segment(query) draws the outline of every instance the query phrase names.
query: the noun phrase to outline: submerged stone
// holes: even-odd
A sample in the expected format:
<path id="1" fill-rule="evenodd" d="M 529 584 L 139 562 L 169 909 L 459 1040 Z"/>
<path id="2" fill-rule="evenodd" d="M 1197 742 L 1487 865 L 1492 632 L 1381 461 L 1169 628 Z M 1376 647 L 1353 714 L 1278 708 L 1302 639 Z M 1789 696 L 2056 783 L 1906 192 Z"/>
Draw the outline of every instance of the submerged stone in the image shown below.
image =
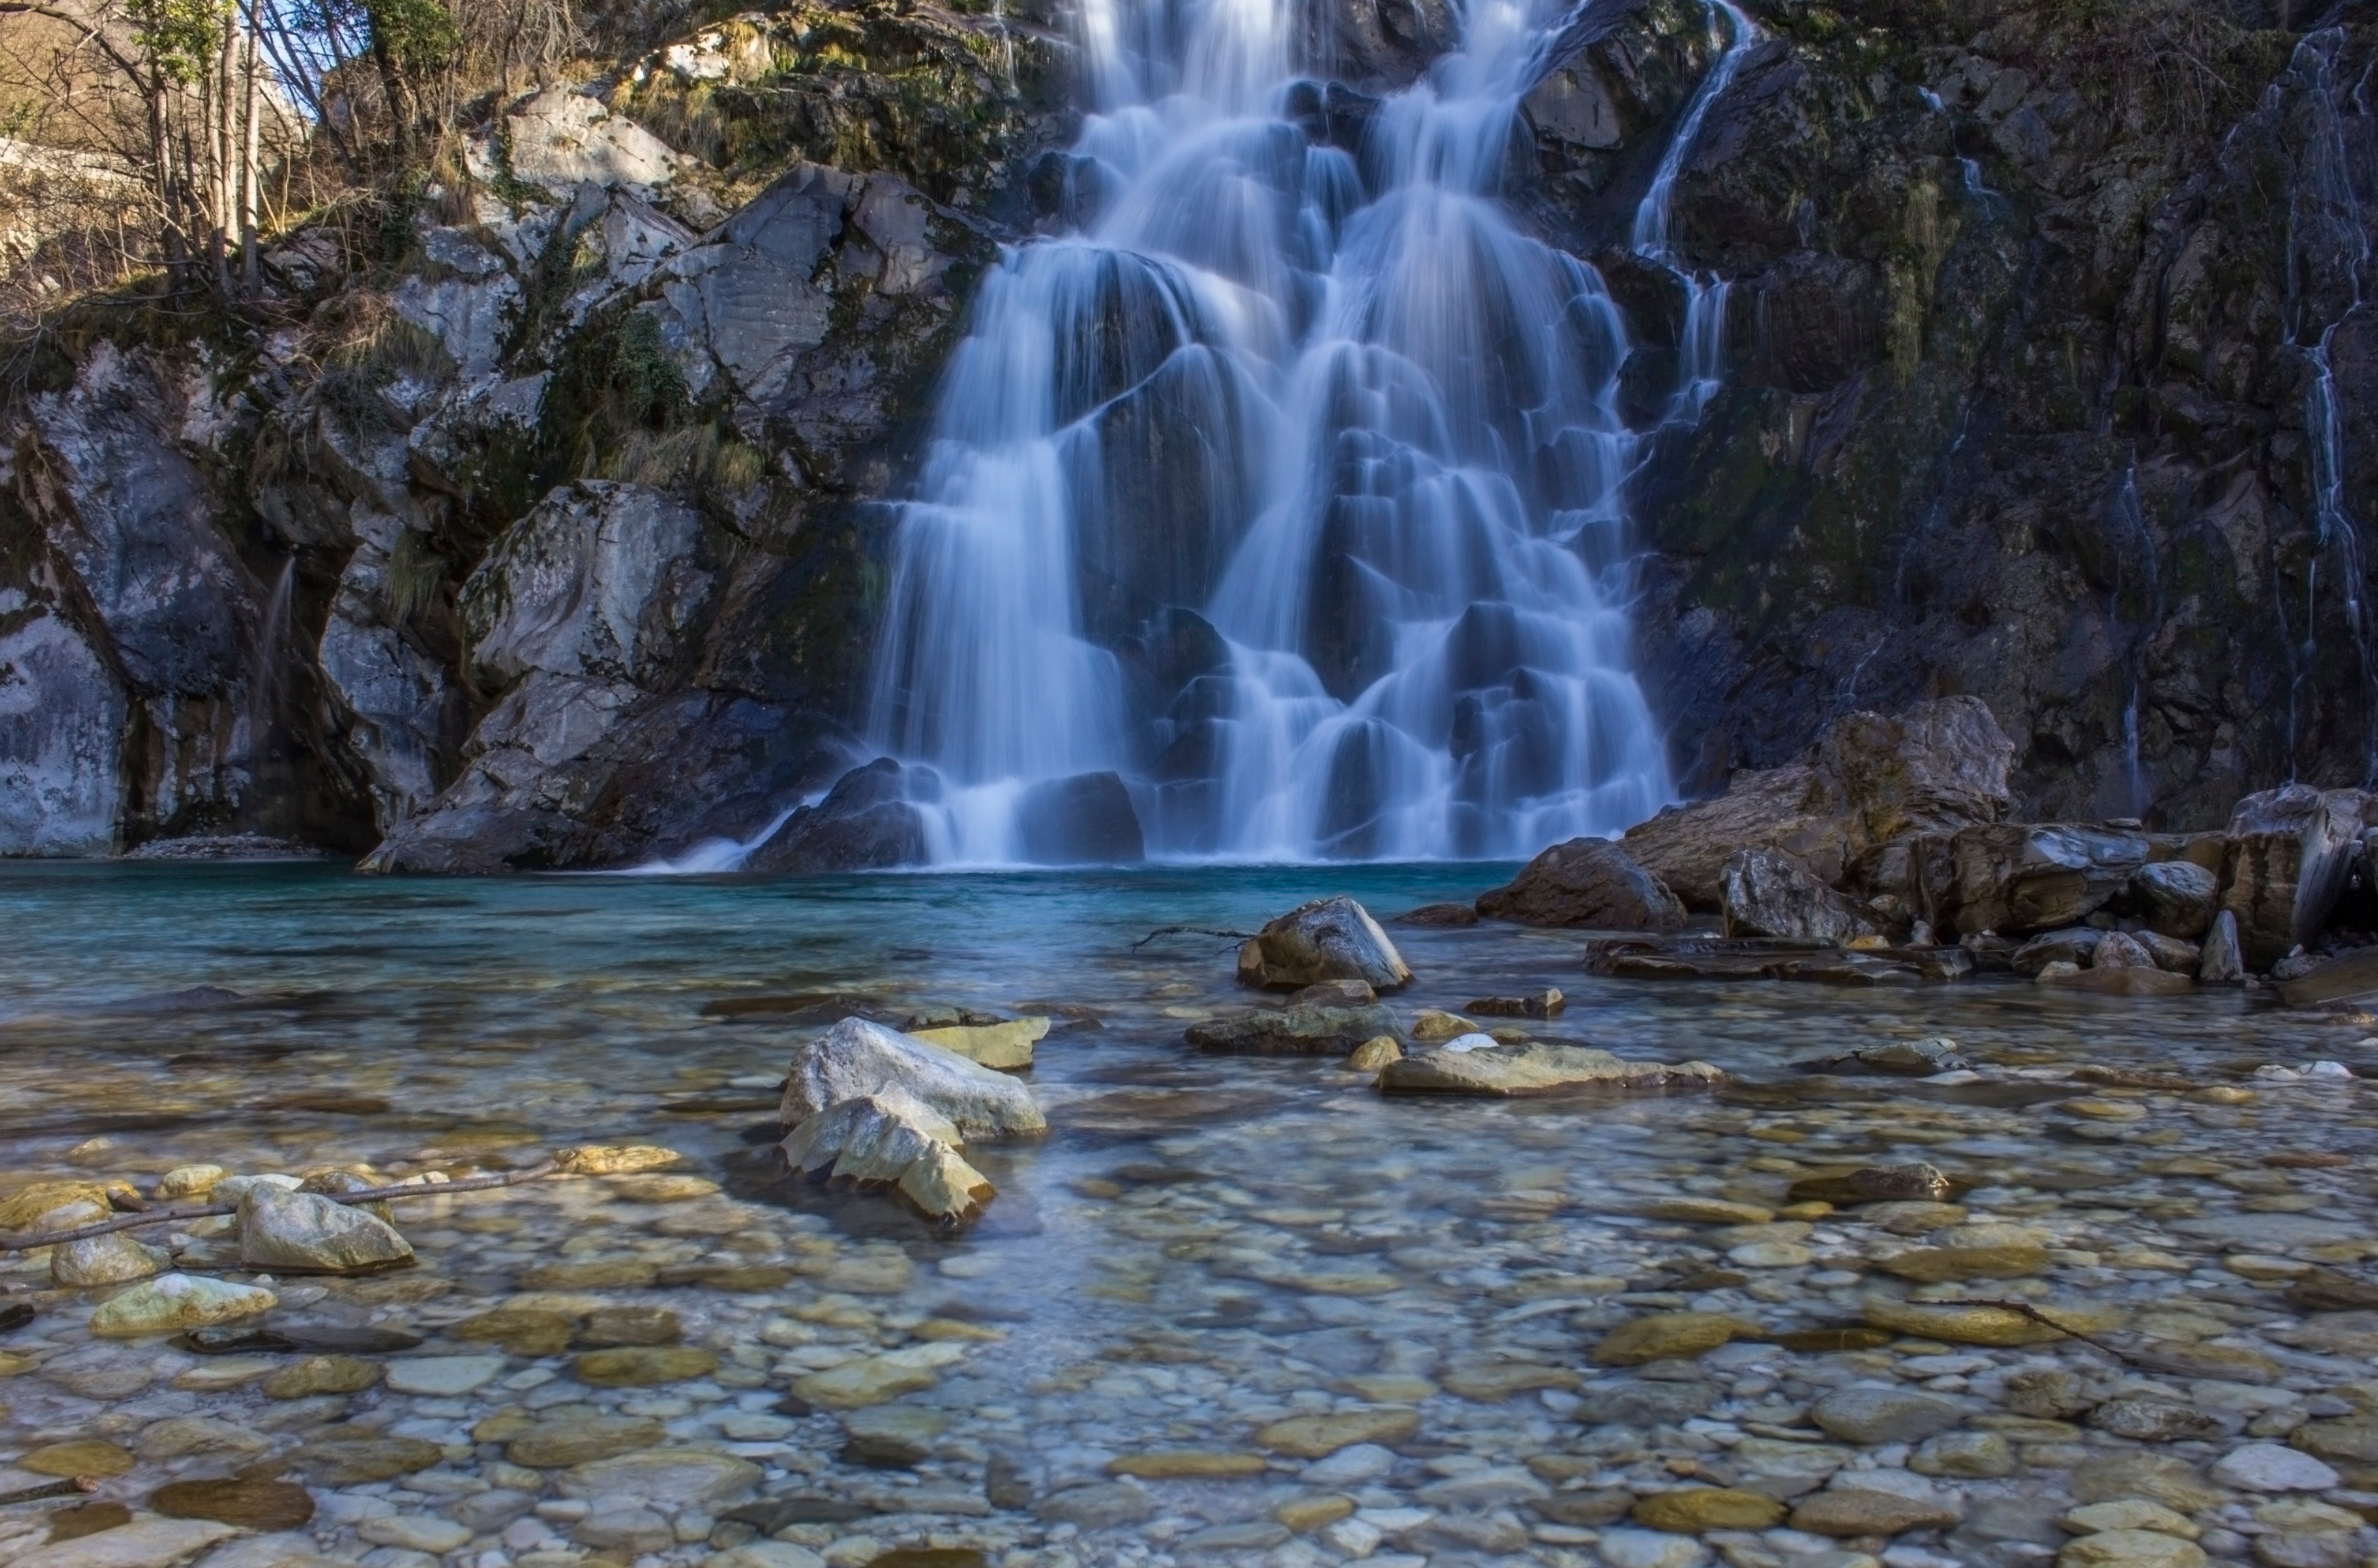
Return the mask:
<path id="1" fill-rule="evenodd" d="M 1654 1314 L 1638 1318 L 1605 1335 L 1591 1350 L 1589 1359 L 1599 1366 L 1635 1366 L 1661 1360 L 1696 1358 L 1740 1337 L 1759 1337 L 1762 1332 L 1757 1324 L 1724 1313 L 1689 1311 Z"/>
<path id="2" fill-rule="evenodd" d="M 255 1530 L 272 1531 L 298 1529 L 312 1520 L 317 1508 L 309 1492 L 301 1485 L 265 1478 L 237 1477 L 220 1479 L 195 1479 L 173 1482 L 150 1494 L 149 1507 L 169 1517 L 211 1520 Z"/>
<path id="3" fill-rule="evenodd" d="M 1674 1065 L 1624 1060 L 1600 1049 L 1530 1041 L 1522 1045 L 1425 1052 L 1388 1064 L 1379 1076 L 1378 1088 L 1388 1092 L 1511 1096 L 1596 1087 L 1619 1090 L 1713 1089 L 1724 1083 L 1725 1074 L 1704 1062 Z"/>

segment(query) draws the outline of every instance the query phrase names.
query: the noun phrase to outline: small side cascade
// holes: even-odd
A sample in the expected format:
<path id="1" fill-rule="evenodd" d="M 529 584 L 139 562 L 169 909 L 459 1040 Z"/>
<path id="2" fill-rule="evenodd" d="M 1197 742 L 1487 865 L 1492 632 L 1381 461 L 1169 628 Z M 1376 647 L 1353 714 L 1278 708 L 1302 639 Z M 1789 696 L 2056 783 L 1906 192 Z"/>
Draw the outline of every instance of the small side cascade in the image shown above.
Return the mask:
<path id="1" fill-rule="evenodd" d="M 285 644 L 291 614 L 296 560 L 293 555 L 282 566 L 268 601 L 255 650 L 233 755 L 251 771 L 266 755 L 280 712 Z"/>
<path id="2" fill-rule="evenodd" d="M 2292 769 L 2300 738 L 2300 687 L 2322 656 L 2319 639 L 2324 571 L 2333 581 L 2363 688 L 2363 783 L 2378 782 L 2378 620 L 2366 602 L 2371 564 L 2367 542 L 2348 490 L 2331 348 L 2339 327 L 2364 311 L 2373 256 L 2370 224 L 2359 190 L 2377 171 L 2357 171 L 2351 141 L 2369 142 L 2366 81 L 2349 89 L 2338 79 L 2337 58 L 2347 41 L 2342 28 L 2329 28 L 2309 35 L 2298 43 L 2288 72 L 2300 99 L 2303 130 L 2288 216 L 2288 335 L 2305 369 L 2305 418 L 2316 549 L 2303 587 L 2303 622 L 2288 702 L 2287 753 Z M 2288 610 L 2278 604 L 2284 631 Z M 2348 119 L 2362 122 L 2348 131 Z"/>
<path id="3" fill-rule="evenodd" d="M 1698 272 L 1676 254 L 1672 240 L 1670 209 L 1674 187 L 1697 143 L 1709 112 L 1736 78 L 1747 54 L 1763 35 L 1733 0 L 1707 0 L 1707 28 L 1717 56 L 1699 82 L 1634 215 L 1629 246 L 1638 256 L 1668 269 L 1685 287 L 1687 306 L 1680 338 L 1676 384 L 1667 415 L 1668 422 L 1691 425 L 1723 383 L 1726 348 L 1724 329 L 1731 283 L 1721 276 Z"/>
<path id="4" fill-rule="evenodd" d="M 2151 798 L 2142 762 L 2140 715 L 2144 688 L 2146 648 L 2164 620 L 2166 610 L 2156 537 L 2148 528 L 2137 484 L 2137 463 L 2132 458 L 2109 508 L 2132 546 L 2140 569 L 2138 586 L 2141 595 L 2127 652 L 2128 691 L 2122 720 L 2128 816 L 2144 816 Z M 2123 584 L 2119 579 L 2112 592 L 2112 616 L 2118 625 L 2123 620 Z"/>

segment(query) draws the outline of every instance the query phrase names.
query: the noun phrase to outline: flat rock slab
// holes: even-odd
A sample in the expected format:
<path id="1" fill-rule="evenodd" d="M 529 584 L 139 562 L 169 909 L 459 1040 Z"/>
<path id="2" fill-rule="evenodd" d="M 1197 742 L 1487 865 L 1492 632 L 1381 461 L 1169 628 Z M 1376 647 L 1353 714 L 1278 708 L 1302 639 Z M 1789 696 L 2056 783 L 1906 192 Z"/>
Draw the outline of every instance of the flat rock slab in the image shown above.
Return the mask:
<path id="1" fill-rule="evenodd" d="M 2289 1006 L 2303 1007 L 2378 996 L 2378 948 L 2367 948 L 2337 957 L 2300 976 L 2281 983 L 2278 987 L 2281 997 Z"/>
<path id="2" fill-rule="evenodd" d="M 701 1449 L 657 1448 L 582 1464 L 563 1471 L 558 1487 L 565 1498 L 622 1498 L 664 1501 L 679 1506 L 710 1503 L 729 1498 L 756 1485 L 763 1474 L 759 1466 L 742 1459 Z"/>
<path id="3" fill-rule="evenodd" d="M 1277 1009 L 1253 1009 L 1188 1028 L 1186 1042 L 1198 1050 L 1220 1054 L 1300 1055 L 1348 1053 L 1375 1037 L 1395 1035 L 1399 1029 L 1393 1013 L 1383 1005 L 1348 1007 L 1302 1003 Z"/>
<path id="4" fill-rule="evenodd" d="M 1265 1450 L 1315 1460 L 1356 1444 L 1390 1444 L 1411 1439 L 1420 1429 L 1420 1412 L 1406 1406 L 1373 1406 L 1327 1414 L 1287 1418 L 1259 1429 L 1255 1439 Z"/>
<path id="5" fill-rule="evenodd" d="M 508 1364 L 505 1357 L 452 1356 L 415 1358 L 390 1361 L 385 1373 L 387 1386 L 396 1393 L 439 1397 L 454 1396 L 472 1392 L 501 1374 Z"/>
<path id="6" fill-rule="evenodd" d="M 1608 1052 L 1590 1047 L 1532 1042 L 1459 1052 L 1428 1052 L 1390 1063 L 1381 1071 L 1376 1085 L 1384 1092 L 1509 1096 L 1596 1088 L 1624 1091 L 1715 1088 L 1726 1082 L 1723 1071 L 1701 1061 L 1676 1065 L 1623 1060 Z"/>
<path id="7" fill-rule="evenodd" d="M 141 1521 L 73 1539 L 44 1545 L 15 1559 L 11 1568 L 166 1568 L 188 1561 L 223 1538 L 237 1533 L 233 1526 L 209 1520 L 159 1519 Z"/>
<path id="8" fill-rule="evenodd" d="M 1919 949 L 1846 950 L 1771 939 L 1680 938 L 1669 940 L 1613 941 L 1597 947 L 1587 961 L 1589 972 L 1619 977 L 1664 979 L 1783 980 L 1858 987 L 1907 985 L 1930 980 L 1952 980 L 1972 972 L 1972 960 L 1960 950 Z"/>
<path id="9" fill-rule="evenodd" d="M 149 1506 L 156 1512 L 173 1518 L 207 1520 L 264 1531 L 297 1529 L 311 1521 L 316 1510 L 310 1493 L 301 1485 L 269 1478 L 236 1477 L 224 1478 L 175 1481 L 159 1489 L 149 1498 Z"/>
<path id="10" fill-rule="evenodd" d="M 2367 1227 L 2296 1215 L 2258 1213 L 2172 1221 L 2168 1227 L 2180 1234 L 2264 1252 L 2289 1250 L 2299 1247 L 2334 1244 L 2362 1239 L 2368 1235 Z"/>
<path id="11" fill-rule="evenodd" d="M 2152 968 L 2124 967 L 2084 970 L 2065 975 L 2042 975 L 2036 983 L 2051 989 L 2112 996 L 2168 996 L 2192 993 L 2197 987 L 2192 976 Z"/>
<path id="12" fill-rule="evenodd" d="M 1863 1305 L 1862 1314 L 1868 1323 L 1905 1335 L 1958 1343 L 2002 1347 L 2019 1347 L 2050 1342 L 2068 1336 L 2060 1329 L 2012 1309 L 1992 1306 L 1932 1305 L 1869 1297 Z M 2120 1326 L 2127 1314 L 2120 1308 L 2063 1303 L 2040 1303 L 2038 1309 L 2045 1317 L 2087 1335 Z"/>

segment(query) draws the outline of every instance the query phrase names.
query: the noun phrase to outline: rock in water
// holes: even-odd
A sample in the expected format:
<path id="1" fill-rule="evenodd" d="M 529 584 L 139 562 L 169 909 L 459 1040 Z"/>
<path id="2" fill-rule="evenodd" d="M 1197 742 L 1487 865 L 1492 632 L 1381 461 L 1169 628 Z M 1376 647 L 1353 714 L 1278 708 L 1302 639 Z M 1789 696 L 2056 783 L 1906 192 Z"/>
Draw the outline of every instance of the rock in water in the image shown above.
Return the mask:
<path id="1" fill-rule="evenodd" d="M 1282 1008 L 1258 1008 L 1192 1026 L 1186 1032 L 1187 1044 L 1199 1050 L 1221 1054 L 1302 1055 L 1348 1053 L 1374 1038 L 1397 1034 L 1395 1015 L 1385 1006 L 1351 1007 L 1296 1004 Z"/>
<path id="2" fill-rule="evenodd" d="M 906 1031 L 911 1037 L 953 1052 L 984 1067 L 1006 1071 L 1032 1067 L 1035 1044 L 1048 1034 L 1051 1023 L 1047 1017 L 1030 1017 L 992 1024 L 921 1028 Z"/>
<path id="3" fill-rule="evenodd" d="M 1637 929 L 1675 929 L 1684 925 L 1685 908 L 1661 879 L 1639 864 L 1616 844 L 1600 838 L 1577 838 L 1546 849 L 1532 859 L 1508 885 L 1480 895 L 1475 907 L 1483 916 L 1536 926 Z"/>
<path id="4" fill-rule="evenodd" d="M 1350 896 L 1339 895 L 1310 902 L 1267 924 L 1240 949 L 1237 974 L 1241 985 L 1275 989 L 1294 989 L 1325 981 L 1358 980 L 1381 992 L 1398 990 L 1411 981 L 1412 974 L 1387 936 L 1363 907 Z"/>
<path id="5" fill-rule="evenodd" d="M 954 1123 L 896 1084 L 887 1086 L 871 1095 L 840 1102 L 802 1121 L 780 1144 L 793 1168 L 810 1173 L 829 1169 L 837 1178 L 862 1183 L 892 1183 L 936 1143 L 956 1146 L 964 1140 Z"/>
<path id="6" fill-rule="evenodd" d="M 171 1253 L 142 1243 L 127 1233 L 120 1231 L 66 1243 L 52 1249 L 51 1270 L 53 1282 L 63 1287 L 85 1287 L 125 1283 L 157 1275 L 173 1266 Z"/>
<path id="7" fill-rule="evenodd" d="M 278 1273 L 357 1273 L 398 1265 L 414 1260 L 414 1250 L 391 1226 L 373 1215 L 321 1194 L 292 1191 L 259 1183 L 242 1197 L 238 1216 L 240 1258 L 246 1266 Z"/>
<path id="8" fill-rule="evenodd" d="M 1469 1004 L 1468 1011 L 1475 1015 L 1488 1017 L 1525 1017 L 1548 1020 L 1564 1012 L 1567 1004 L 1564 993 L 1555 987 L 1521 997 L 1493 997 L 1475 999 Z"/>
<path id="9" fill-rule="evenodd" d="M 2167 937 L 2189 940 L 2200 940 L 2209 928 L 2215 910 L 2217 879 L 2213 870 L 2187 860 L 2157 861 L 2141 867 L 2128 884 L 2130 900 L 2150 929 Z"/>
<path id="10" fill-rule="evenodd" d="M 585 1145 L 561 1149 L 555 1156 L 555 1169 L 565 1174 L 585 1176 L 628 1175 L 662 1168 L 676 1164 L 683 1157 L 675 1151 L 655 1145 Z"/>
<path id="11" fill-rule="evenodd" d="M 90 1318 L 90 1333 L 102 1337 L 133 1337 L 168 1334 L 269 1311 L 278 1303 L 273 1292 L 258 1287 L 236 1285 L 216 1279 L 172 1273 L 137 1286 L 102 1304 Z"/>
<path id="12" fill-rule="evenodd" d="M 893 1184 L 931 1217 L 952 1221 L 972 1216 L 994 1195 L 995 1188 L 957 1152 L 961 1140 L 956 1125 L 899 1086 L 887 1086 L 870 1095 L 841 1102 L 801 1122 L 783 1142 L 782 1147 L 792 1167 L 808 1173 L 829 1169 L 835 1178 L 861 1184 Z"/>
<path id="13" fill-rule="evenodd" d="M 1915 833 L 1946 833 L 2000 820 L 2011 806 L 2010 769 L 2017 748 L 1981 698 L 1958 695 L 1916 705 L 1894 718 L 1866 712 L 1848 713 L 1829 726 L 1813 750 L 1813 763 L 1838 780 L 1852 809 L 1849 857 L 1854 861 L 1872 847 Z"/>
<path id="14" fill-rule="evenodd" d="M 1729 857 L 1722 875 L 1721 898 L 1726 938 L 1769 937 L 1841 946 L 1856 938 L 1880 935 L 1880 928 L 1852 902 L 1821 882 L 1805 862 L 1783 850 L 1747 848 Z"/>
<path id="15" fill-rule="evenodd" d="M 2238 985 L 2245 979 L 2246 973 L 2237 918 L 2231 911 L 2224 908 L 2215 916 L 2203 947 L 2197 975 L 2200 983 L 2210 985 Z"/>
<path id="16" fill-rule="evenodd" d="M 1803 1071 L 1849 1075 L 1873 1074 L 1922 1077 L 1968 1069 L 1972 1064 L 1959 1054 L 1956 1042 L 1941 1035 L 1911 1042 L 1892 1041 L 1795 1062 L 1794 1066 Z"/>
<path id="17" fill-rule="evenodd" d="M 2281 997 L 2291 1006 L 2308 1006 L 2378 996 L 2378 946 L 2345 953 L 2280 985 Z"/>
<path id="18" fill-rule="evenodd" d="M 1957 833 L 1948 843 L 1947 885 L 1936 900 L 1938 916 L 1963 936 L 1989 930 L 2005 934 L 2074 926 L 2108 902 L 2144 863 L 2148 846 L 2141 833 L 2073 825 L 2003 824 L 1967 829 Z"/>
<path id="19" fill-rule="evenodd" d="M 2229 844 L 2224 869 L 2221 908 L 2235 916 L 2246 965 L 2264 971 L 2297 946 L 2312 941 L 2342 895 L 2360 848 L 2360 832 L 2378 812 L 2378 797 L 2359 790 L 2319 790 L 2293 784 L 2245 797 L 2238 803 L 2228 827 Z"/>
<path id="20" fill-rule="evenodd" d="M 747 870 L 808 873 L 824 873 L 888 868 L 922 863 L 927 857 L 923 816 L 911 801 L 909 770 L 887 756 L 846 772 L 817 805 L 798 809 L 744 861 Z"/>
<path id="21" fill-rule="evenodd" d="M 903 1171 L 897 1182 L 898 1190 L 929 1216 L 947 1221 L 976 1215 L 996 1193 L 992 1184 L 946 1143 L 935 1143 Z"/>
<path id="22" fill-rule="evenodd" d="M 2105 933 L 2092 927 L 2076 927 L 2040 934 L 2028 940 L 2012 954 L 2011 963 L 2017 973 L 2036 976 L 2051 963 L 2065 963 L 2080 968 L 2087 965 Z"/>
<path id="23" fill-rule="evenodd" d="M 1382 1091 L 1503 1096 L 1535 1095 L 1593 1087 L 1625 1090 L 1720 1087 L 1726 1075 L 1706 1063 L 1695 1061 L 1676 1065 L 1625 1060 L 1595 1048 L 1531 1042 L 1461 1051 L 1431 1051 L 1387 1064 L 1376 1083 Z"/>
<path id="24" fill-rule="evenodd" d="M 1419 927 L 1453 928 L 1465 928 L 1476 925 L 1480 917 L 1472 905 L 1458 903 L 1439 903 L 1418 907 L 1396 918 L 1397 923 Z"/>
<path id="25" fill-rule="evenodd" d="M 847 1017 L 821 1036 L 795 1049 L 780 1109 L 780 1122 L 788 1131 L 830 1107 L 894 1087 L 902 1089 L 955 1126 L 962 1138 L 1038 1136 L 1047 1131 L 1047 1120 L 1027 1089 L 1015 1079 L 865 1020 Z"/>
<path id="26" fill-rule="evenodd" d="M 2132 934 L 2132 938 L 2152 958 L 2158 967 L 2170 972 L 2193 975 L 2201 962 L 2202 951 L 2197 943 L 2166 936 L 2153 930 L 2143 930 Z"/>

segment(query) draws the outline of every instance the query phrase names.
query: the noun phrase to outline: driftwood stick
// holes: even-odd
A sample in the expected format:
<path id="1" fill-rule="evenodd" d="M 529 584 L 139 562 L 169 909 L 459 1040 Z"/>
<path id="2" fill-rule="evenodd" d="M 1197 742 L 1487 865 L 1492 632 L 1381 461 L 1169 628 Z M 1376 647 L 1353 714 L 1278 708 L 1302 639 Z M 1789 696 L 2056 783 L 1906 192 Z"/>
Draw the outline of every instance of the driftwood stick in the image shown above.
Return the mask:
<path id="1" fill-rule="evenodd" d="M 1131 946 L 1134 952 L 1162 937 L 1176 934 L 1195 934 L 1242 941 L 1255 939 L 1255 933 L 1186 926 L 1169 926 L 1155 929 Z"/>
<path id="2" fill-rule="evenodd" d="M 78 1477 L 6 1492 L 0 1492 L 0 1505 L 36 1502 L 66 1497 L 86 1495 L 98 1490 L 98 1482 L 92 1478 Z"/>
<path id="3" fill-rule="evenodd" d="M 1926 1304 L 1946 1306 L 1995 1308 L 2011 1311 L 2088 1345 L 2126 1364 L 2133 1364 L 2136 1358 L 2120 1348 L 2056 1319 L 2032 1304 L 2017 1299 L 1963 1299 Z"/>
<path id="4" fill-rule="evenodd" d="M 58 1245 L 126 1229 L 233 1214 L 237 1203 L 214 1203 L 123 1215 L 71 1229 L 11 1236 L 0 1234 L 0 1251 L 18 1251 Z M 548 1159 L 519 1171 L 432 1183 L 410 1183 L 348 1192 L 316 1194 L 349 1205 L 400 1199 L 435 1197 L 459 1192 L 509 1187 L 568 1172 L 558 1172 L 555 1162 Z"/>

